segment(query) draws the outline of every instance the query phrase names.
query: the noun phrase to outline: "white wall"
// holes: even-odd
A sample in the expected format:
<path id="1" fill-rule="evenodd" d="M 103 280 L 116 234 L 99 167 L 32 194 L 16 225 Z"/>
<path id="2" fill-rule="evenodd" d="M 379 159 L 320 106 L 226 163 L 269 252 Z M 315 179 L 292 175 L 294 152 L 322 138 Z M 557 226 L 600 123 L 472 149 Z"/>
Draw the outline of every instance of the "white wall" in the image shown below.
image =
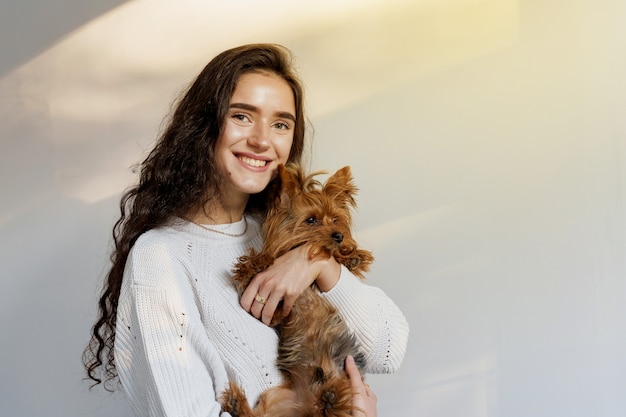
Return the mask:
<path id="1" fill-rule="evenodd" d="M 410 415 L 433 417 L 621 417 L 626 415 L 626 117 L 626 4 L 620 0 L 459 0 L 307 2 L 251 1 L 226 2 L 139 0 L 114 8 L 119 2 L 100 0 L 91 8 L 70 0 L 3 2 L 0 17 L 0 190 L 0 357 L 4 358 L 0 382 L 0 416 L 131 416 L 123 396 L 86 390 L 79 357 L 88 338 L 121 190 L 135 179 L 131 168 L 150 146 L 170 103 L 215 52 L 245 42 L 276 41 L 293 48 L 306 81 L 316 140 L 314 167 L 332 169 L 351 164 L 360 189 L 358 222 L 361 245 L 373 249 L 377 259 L 369 280 L 387 291 L 403 309 L 411 324 L 411 338 L 404 366 L 398 374 L 368 377 L 379 397 L 379 416 Z"/>

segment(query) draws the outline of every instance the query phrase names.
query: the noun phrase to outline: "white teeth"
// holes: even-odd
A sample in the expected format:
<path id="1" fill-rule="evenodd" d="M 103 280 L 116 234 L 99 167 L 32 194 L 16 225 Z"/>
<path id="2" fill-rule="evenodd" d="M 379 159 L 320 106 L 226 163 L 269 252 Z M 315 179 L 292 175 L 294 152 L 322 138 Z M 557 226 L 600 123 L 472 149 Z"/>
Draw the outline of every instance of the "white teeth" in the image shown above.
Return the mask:
<path id="1" fill-rule="evenodd" d="M 262 160 L 258 160 L 243 156 L 240 156 L 239 159 L 248 165 L 255 167 L 262 167 L 266 165 L 267 161 Z"/>

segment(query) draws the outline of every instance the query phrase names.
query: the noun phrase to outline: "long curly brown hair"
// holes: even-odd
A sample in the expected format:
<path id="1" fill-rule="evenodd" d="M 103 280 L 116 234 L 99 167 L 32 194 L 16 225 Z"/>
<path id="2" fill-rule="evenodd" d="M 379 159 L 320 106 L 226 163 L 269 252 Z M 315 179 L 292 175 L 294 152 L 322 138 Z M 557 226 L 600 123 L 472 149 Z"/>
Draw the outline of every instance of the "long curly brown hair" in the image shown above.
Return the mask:
<path id="1" fill-rule="evenodd" d="M 303 89 L 293 67 L 291 53 L 286 47 L 273 44 L 250 44 L 223 51 L 208 63 L 176 105 L 167 125 L 153 149 L 141 165 L 139 183 L 125 192 L 120 201 L 120 216 L 112 229 L 114 248 L 110 256 L 111 266 L 105 279 L 99 303 L 98 318 L 92 329 L 90 340 L 83 354 L 83 362 L 88 378 L 93 381 L 92 387 L 104 382 L 105 389 L 110 390 L 107 383 L 117 378 L 114 354 L 116 315 L 124 268 L 130 251 L 139 236 L 148 230 L 160 227 L 173 216 L 184 216 L 192 208 L 220 198 L 220 175 L 214 163 L 214 149 L 227 113 L 230 100 L 240 76 L 246 73 L 261 71 L 272 72 L 283 78 L 291 87 L 294 95 L 296 108 L 296 120 L 293 142 L 288 161 L 300 163 L 305 146 L 305 128 L 307 123 L 303 113 Z M 264 216 L 266 208 L 266 191 L 250 197 L 246 211 Z"/>

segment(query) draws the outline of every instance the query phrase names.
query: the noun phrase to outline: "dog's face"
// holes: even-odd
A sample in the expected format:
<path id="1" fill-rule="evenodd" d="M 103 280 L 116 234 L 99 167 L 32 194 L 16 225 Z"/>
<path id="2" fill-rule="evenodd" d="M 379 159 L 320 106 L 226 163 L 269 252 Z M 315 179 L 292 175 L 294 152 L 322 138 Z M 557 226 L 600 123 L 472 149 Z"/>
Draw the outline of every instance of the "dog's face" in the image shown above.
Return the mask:
<path id="1" fill-rule="evenodd" d="M 281 245 L 291 241 L 292 247 L 307 243 L 312 246 L 312 256 L 321 255 L 332 256 L 339 259 L 348 258 L 356 251 L 357 245 L 351 234 L 351 212 L 355 204 L 354 196 L 357 190 L 353 182 L 349 167 L 344 167 L 335 173 L 322 185 L 311 176 L 306 177 L 298 168 L 291 166 L 280 166 L 278 172 L 281 182 L 280 193 L 274 208 L 268 217 L 269 227 L 272 231 L 268 235 L 275 239 L 282 240 Z"/>

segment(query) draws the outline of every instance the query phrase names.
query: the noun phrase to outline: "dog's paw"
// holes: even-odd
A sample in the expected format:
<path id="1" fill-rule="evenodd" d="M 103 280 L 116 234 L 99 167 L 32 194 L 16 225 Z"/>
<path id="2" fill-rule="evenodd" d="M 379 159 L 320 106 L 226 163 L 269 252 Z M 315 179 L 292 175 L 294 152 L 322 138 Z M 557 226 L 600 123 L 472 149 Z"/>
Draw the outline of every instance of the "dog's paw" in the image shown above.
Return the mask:
<path id="1" fill-rule="evenodd" d="M 371 265 L 374 259 L 372 253 L 366 250 L 358 249 L 354 253 L 348 260 L 347 264 L 344 265 L 353 273 L 359 277 L 363 279 L 365 272 L 369 271 Z"/>
<path id="2" fill-rule="evenodd" d="M 361 264 L 362 262 L 361 258 L 357 257 L 352 257 L 354 258 L 349 258 L 348 263 L 349 263 L 348 266 L 349 269 L 354 269 L 358 268 Z"/>
<path id="3" fill-rule="evenodd" d="M 256 274 L 260 273 L 269 267 L 273 262 L 274 258 L 262 253 L 256 253 L 255 249 L 250 249 L 250 254 L 239 257 L 237 262 L 234 266 L 232 271 L 233 273 L 232 281 L 236 288 L 238 293 L 241 295 L 245 290 Z"/>
<path id="4" fill-rule="evenodd" d="M 240 295 L 252 279 L 256 273 L 255 266 L 253 265 L 252 258 L 246 255 L 239 258 L 233 269 L 233 274 L 232 281 L 235 285 Z"/>
<path id="5" fill-rule="evenodd" d="M 254 414 L 248 403 L 246 396 L 239 386 L 231 382 L 228 389 L 224 391 L 220 398 L 220 402 L 222 406 L 222 411 L 227 412 L 233 417 L 254 417 Z"/>
<path id="6" fill-rule="evenodd" d="M 237 411 L 239 403 L 235 397 L 233 392 L 228 388 L 222 395 L 221 399 L 222 409 L 224 412 L 228 412 L 231 416 L 236 417 L 240 417 Z"/>
<path id="7" fill-rule="evenodd" d="M 240 417 L 240 415 L 238 411 L 239 409 L 239 402 L 236 398 L 232 397 L 228 401 L 223 408 L 223 411 L 227 412 L 233 417 Z"/>
<path id="8" fill-rule="evenodd" d="M 322 408 L 326 410 L 330 410 L 333 409 L 334 405 L 335 402 L 337 397 L 335 391 L 332 389 L 330 389 L 325 391 L 322 395 L 321 399 L 322 403 Z"/>

